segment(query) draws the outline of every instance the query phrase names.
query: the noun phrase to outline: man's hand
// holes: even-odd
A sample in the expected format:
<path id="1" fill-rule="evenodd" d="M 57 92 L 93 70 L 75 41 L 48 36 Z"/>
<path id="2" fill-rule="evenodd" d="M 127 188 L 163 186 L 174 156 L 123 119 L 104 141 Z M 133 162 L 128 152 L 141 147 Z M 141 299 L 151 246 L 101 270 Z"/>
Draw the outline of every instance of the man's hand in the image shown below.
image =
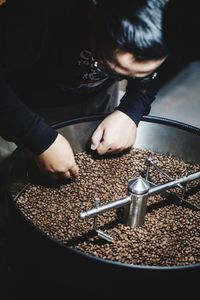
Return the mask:
<path id="1" fill-rule="evenodd" d="M 36 160 L 38 164 L 41 171 L 48 174 L 54 179 L 59 179 L 76 178 L 78 175 L 78 167 L 75 161 L 74 155 L 71 147 L 69 143 L 62 135 L 58 134 L 57 138 L 56 139 L 52 145 L 40 155 L 36 156 Z"/>
<path id="2" fill-rule="evenodd" d="M 93 134 L 91 140 L 91 149 L 96 150 L 98 154 L 102 155 L 106 153 L 117 153 L 125 150 L 132 147 L 135 141 L 137 129 L 136 125 L 131 118 L 130 118 L 124 113 L 120 111 L 116 110 L 105 118 L 99 125 Z"/>

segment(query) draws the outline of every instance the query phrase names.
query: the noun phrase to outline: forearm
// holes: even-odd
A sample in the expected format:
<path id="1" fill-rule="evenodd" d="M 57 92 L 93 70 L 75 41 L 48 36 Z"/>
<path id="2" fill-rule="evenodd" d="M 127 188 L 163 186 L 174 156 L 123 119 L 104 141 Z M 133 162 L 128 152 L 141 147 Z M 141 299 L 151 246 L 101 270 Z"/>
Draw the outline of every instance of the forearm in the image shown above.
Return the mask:
<path id="1" fill-rule="evenodd" d="M 0 83 L 0 135 L 7 140 L 23 146 L 27 148 L 32 152 L 37 155 L 41 153 L 47 149 L 55 140 L 57 136 L 57 132 L 49 125 L 38 115 L 32 111 L 24 104 L 20 100 L 13 92 L 5 81 L 1 80 Z"/>

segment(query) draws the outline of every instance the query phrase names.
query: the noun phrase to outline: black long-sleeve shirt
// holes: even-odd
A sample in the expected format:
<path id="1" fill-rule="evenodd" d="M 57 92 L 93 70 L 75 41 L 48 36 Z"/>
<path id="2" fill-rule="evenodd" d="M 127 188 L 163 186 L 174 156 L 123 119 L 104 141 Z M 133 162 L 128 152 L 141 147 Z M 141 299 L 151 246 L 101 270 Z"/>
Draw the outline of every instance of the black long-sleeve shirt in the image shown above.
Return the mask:
<path id="1" fill-rule="evenodd" d="M 22 145 L 30 150 L 35 154 L 40 154 L 50 146 L 56 138 L 57 134 L 48 123 L 32 110 L 23 95 L 23 91 L 18 93 L 7 78 L 14 78 L 18 81 L 18 74 L 28 74 L 32 69 L 40 71 L 45 74 L 50 84 L 54 84 L 59 88 L 66 92 L 77 95 L 89 96 L 94 95 L 107 86 L 113 83 L 112 79 L 99 73 L 92 64 L 92 54 L 88 46 L 88 26 L 87 22 L 88 18 L 89 0 L 58 1 L 56 4 L 55 1 L 37 0 L 30 1 L 20 0 L 10 0 L 0 7 L 0 68 L 1 72 L 0 83 L 0 135 L 6 139 L 14 142 L 18 145 Z M 144 85 L 129 79 L 127 90 L 117 109 L 125 113 L 138 124 L 142 116 L 149 113 L 151 105 L 160 86 L 158 75 L 152 84 Z"/>

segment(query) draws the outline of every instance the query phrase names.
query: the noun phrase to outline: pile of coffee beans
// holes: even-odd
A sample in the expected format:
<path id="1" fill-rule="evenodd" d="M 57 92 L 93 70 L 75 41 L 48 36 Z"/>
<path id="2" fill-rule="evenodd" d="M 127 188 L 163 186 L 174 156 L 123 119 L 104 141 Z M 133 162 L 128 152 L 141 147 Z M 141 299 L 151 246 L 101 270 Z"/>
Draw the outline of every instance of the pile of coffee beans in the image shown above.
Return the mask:
<path id="1" fill-rule="evenodd" d="M 76 161 L 80 170 L 80 176 L 74 181 L 64 183 L 58 186 L 45 186 L 31 183 L 16 200 L 17 205 L 26 218 L 47 235 L 71 248 L 106 260 L 117 261 L 122 263 L 139 265 L 172 266 L 195 264 L 200 262 L 200 211 L 177 200 L 175 196 L 166 197 L 162 194 L 149 197 L 147 201 L 147 209 L 144 224 L 138 227 L 132 228 L 124 225 L 122 220 L 123 208 L 114 209 L 98 216 L 97 221 L 97 227 L 113 238 L 113 242 L 108 242 L 97 235 L 94 229 L 94 222 L 93 218 L 81 220 L 79 214 L 94 207 L 97 196 L 101 205 L 127 196 L 128 180 L 145 174 L 147 167 L 146 158 L 153 154 L 154 161 L 175 179 L 200 170 L 200 165 L 184 162 L 172 156 L 156 153 L 141 149 L 133 148 L 129 152 L 116 156 L 110 156 L 98 157 L 93 154 L 84 152 L 75 154 Z M 189 182 L 186 193 L 186 200 L 193 205 L 200 206 L 200 179 Z M 151 166 L 149 174 L 149 180 L 158 185 L 170 180 Z M 169 191 L 181 196 L 182 190 L 178 186 Z"/>

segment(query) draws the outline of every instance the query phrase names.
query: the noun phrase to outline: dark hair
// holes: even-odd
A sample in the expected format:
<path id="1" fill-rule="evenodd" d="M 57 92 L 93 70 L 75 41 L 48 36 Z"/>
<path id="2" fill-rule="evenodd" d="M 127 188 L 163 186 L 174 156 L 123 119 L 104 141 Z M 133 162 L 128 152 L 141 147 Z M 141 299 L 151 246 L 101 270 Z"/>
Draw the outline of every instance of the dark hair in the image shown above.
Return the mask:
<path id="1" fill-rule="evenodd" d="M 95 54 L 99 58 L 105 58 L 112 61 L 114 51 L 118 49 L 133 53 L 136 59 L 141 61 L 148 60 L 155 60 L 163 58 L 167 55 L 167 50 L 164 44 L 162 24 L 166 0 L 125 0 L 121 1 L 111 0 L 99 0 L 95 7 L 91 21 L 92 35 L 92 42 Z"/>

